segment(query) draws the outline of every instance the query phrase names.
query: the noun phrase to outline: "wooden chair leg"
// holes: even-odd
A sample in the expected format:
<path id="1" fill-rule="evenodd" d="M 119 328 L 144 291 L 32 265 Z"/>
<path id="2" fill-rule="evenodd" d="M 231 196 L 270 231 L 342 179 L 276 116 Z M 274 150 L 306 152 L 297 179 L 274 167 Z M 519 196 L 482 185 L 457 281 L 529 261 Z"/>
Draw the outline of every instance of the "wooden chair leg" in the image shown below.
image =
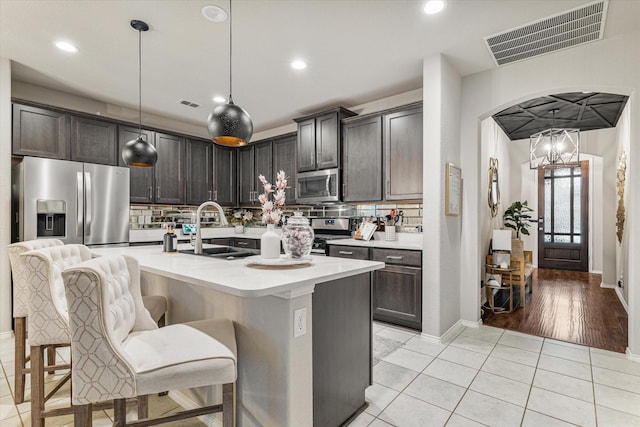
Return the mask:
<path id="1" fill-rule="evenodd" d="M 148 418 L 149 414 L 148 416 L 149 402 L 148 395 L 140 395 L 142 396 L 138 396 L 138 419 L 143 419 Z"/>
<path id="2" fill-rule="evenodd" d="M 123 399 L 114 399 L 114 420 L 113 427 L 124 427 L 126 424 L 126 399 L 122 398 Z"/>
<path id="3" fill-rule="evenodd" d="M 87 404 L 85 405 L 73 405 L 74 415 L 74 427 L 92 427 L 92 404 Z"/>
<path id="4" fill-rule="evenodd" d="M 15 393 L 14 397 L 16 405 L 24 402 L 25 388 L 25 379 L 26 375 L 24 371 L 26 367 L 26 317 L 15 317 L 15 324 L 14 340 L 15 344 L 15 363 L 14 367 L 15 383 Z"/>
<path id="5" fill-rule="evenodd" d="M 233 383 L 223 384 L 223 427 L 235 427 L 235 384 Z"/>
<path id="6" fill-rule="evenodd" d="M 44 346 L 30 346 L 31 376 L 31 427 L 44 427 L 44 419 L 41 414 L 44 410 L 45 403 L 44 400 Z"/>
<path id="7" fill-rule="evenodd" d="M 54 346 L 51 346 L 47 347 L 47 362 L 48 366 L 55 366 L 56 362 L 56 349 Z M 48 374 L 55 374 L 55 370 L 52 369 L 47 371 Z"/>

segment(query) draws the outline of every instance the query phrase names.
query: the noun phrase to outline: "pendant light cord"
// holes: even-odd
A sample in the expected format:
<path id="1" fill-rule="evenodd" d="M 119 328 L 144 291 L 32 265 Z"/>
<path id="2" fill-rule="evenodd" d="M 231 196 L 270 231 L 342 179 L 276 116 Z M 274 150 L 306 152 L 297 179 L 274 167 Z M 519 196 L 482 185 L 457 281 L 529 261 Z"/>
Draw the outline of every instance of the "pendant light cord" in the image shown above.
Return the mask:
<path id="1" fill-rule="evenodd" d="M 229 56 L 229 82 L 230 80 L 229 88 L 230 92 L 229 99 L 229 103 L 233 103 L 232 96 L 232 48 L 233 44 L 232 39 L 232 0 L 229 0 L 229 33 L 230 33 L 229 37 L 230 41 Z"/>
<path id="2" fill-rule="evenodd" d="M 141 35 L 142 31 L 138 29 L 139 35 L 139 138 L 141 138 Z"/>

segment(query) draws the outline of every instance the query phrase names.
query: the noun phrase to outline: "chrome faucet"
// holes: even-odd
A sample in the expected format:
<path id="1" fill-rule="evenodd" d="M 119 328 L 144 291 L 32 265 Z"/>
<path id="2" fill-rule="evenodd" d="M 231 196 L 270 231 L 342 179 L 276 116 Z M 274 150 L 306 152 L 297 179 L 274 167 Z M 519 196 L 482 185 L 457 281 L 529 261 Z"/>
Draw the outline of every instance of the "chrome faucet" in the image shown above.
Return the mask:
<path id="1" fill-rule="evenodd" d="M 218 211 L 220 218 L 221 226 L 227 226 L 228 223 L 223 210 L 221 206 L 217 203 L 212 201 L 208 201 L 201 204 L 198 208 L 196 212 L 196 235 L 194 249 L 194 254 L 202 254 L 202 248 L 201 225 L 201 213 L 203 209 L 208 206 L 215 207 Z"/>

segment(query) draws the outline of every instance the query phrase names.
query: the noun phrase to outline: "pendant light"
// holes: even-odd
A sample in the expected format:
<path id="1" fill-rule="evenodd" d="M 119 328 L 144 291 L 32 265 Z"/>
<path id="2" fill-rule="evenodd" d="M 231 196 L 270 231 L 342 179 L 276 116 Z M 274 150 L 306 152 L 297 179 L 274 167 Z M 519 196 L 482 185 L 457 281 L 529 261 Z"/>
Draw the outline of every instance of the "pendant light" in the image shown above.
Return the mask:
<path id="1" fill-rule="evenodd" d="M 232 23 L 231 0 L 229 2 L 229 38 L 230 42 L 229 53 L 229 89 L 230 93 L 228 103 L 215 107 L 208 119 L 208 132 L 213 142 L 220 145 L 235 147 L 247 145 L 253 133 L 253 123 L 248 113 L 242 108 L 234 104 L 232 97 Z"/>
<path id="2" fill-rule="evenodd" d="M 530 169 L 543 168 L 549 166 L 566 166 L 579 164 L 580 152 L 580 130 L 575 128 L 555 128 L 555 115 L 560 111 L 557 107 L 548 111 L 552 114 L 552 125 L 549 129 L 542 131 L 530 136 Z"/>
<path id="3" fill-rule="evenodd" d="M 157 152 L 154 146 L 142 138 L 141 109 L 141 36 L 142 31 L 148 31 L 149 27 L 145 22 L 138 20 L 132 20 L 129 25 L 139 32 L 139 119 L 139 135 L 137 139 L 127 142 L 123 148 L 122 153 L 122 157 L 124 161 L 128 166 L 141 167 L 150 167 L 156 164 L 157 158 Z"/>

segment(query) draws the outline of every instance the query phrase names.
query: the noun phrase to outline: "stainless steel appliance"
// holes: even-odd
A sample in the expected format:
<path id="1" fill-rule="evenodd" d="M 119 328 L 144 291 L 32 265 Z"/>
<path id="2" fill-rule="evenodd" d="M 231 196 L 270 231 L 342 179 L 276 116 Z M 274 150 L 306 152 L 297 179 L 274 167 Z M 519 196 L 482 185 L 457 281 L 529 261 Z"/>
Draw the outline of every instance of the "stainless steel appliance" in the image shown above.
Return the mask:
<path id="1" fill-rule="evenodd" d="M 313 218 L 311 221 L 311 226 L 313 227 L 315 235 L 312 251 L 313 254 L 326 254 L 327 246 L 327 241 L 334 239 L 343 239 L 351 237 L 351 233 L 354 229 L 355 223 L 354 219 L 346 218 Z"/>
<path id="2" fill-rule="evenodd" d="M 79 243 L 87 245 L 100 245 L 129 244 L 129 168 L 31 157 L 26 157 L 13 168 L 14 195 L 17 199 L 19 241 L 46 238 L 57 238 L 66 243 Z"/>
<path id="3" fill-rule="evenodd" d="M 298 204 L 311 203 L 336 202 L 340 200 L 340 174 L 338 168 L 299 173 L 296 176 L 296 200 Z"/>

